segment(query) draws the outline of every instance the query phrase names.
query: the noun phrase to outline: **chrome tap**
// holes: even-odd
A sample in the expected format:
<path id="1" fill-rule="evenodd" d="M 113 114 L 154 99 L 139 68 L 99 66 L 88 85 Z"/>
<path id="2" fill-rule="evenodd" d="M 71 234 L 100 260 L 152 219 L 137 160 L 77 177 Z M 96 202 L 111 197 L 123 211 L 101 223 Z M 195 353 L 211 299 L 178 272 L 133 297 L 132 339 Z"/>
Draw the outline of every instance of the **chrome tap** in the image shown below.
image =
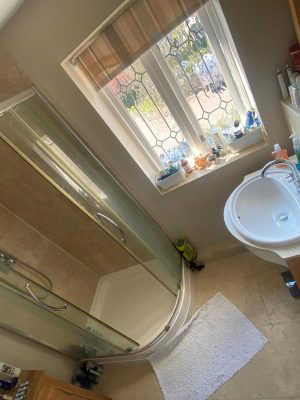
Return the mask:
<path id="1" fill-rule="evenodd" d="M 300 192 L 300 178 L 299 173 L 297 169 L 295 164 L 288 160 L 280 159 L 276 159 L 278 160 L 274 160 L 266 164 L 263 168 L 261 172 L 261 176 L 263 179 L 266 175 L 268 171 L 268 169 L 274 165 L 279 164 L 283 164 L 287 165 L 290 169 L 292 178 L 297 188 L 298 192 Z"/>

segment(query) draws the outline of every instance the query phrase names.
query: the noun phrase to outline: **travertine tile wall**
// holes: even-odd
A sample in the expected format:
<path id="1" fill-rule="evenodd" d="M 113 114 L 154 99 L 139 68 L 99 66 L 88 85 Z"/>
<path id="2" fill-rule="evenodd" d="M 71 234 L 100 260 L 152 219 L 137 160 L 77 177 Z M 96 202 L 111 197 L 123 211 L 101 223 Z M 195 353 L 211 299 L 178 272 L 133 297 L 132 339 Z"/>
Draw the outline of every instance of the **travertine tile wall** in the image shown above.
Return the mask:
<path id="1" fill-rule="evenodd" d="M 100 276 L 128 267 L 137 263 L 130 255 L 97 225 L 38 173 L 4 141 L 0 138 L 0 247 L 43 273 L 50 278 L 53 284 L 53 292 L 86 311 L 89 311 Z M 31 87 L 32 83 L 0 44 L 0 101 L 5 100 Z M 26 275 L 39 283 L 43 283 L 39 275 L 33 274 L 28 270 L 22 270 Z"/>
<path id="2" fill-rule="evenodd" d="M 55 246 L 54 254 L 60 253 L 63 261 L 63 265 L 68 264 L 68 269 L 74 271 L 75 266 L 79 272 L 85 271 L 85 267 L 61 249 L 56 246 L 48 239 L 40 234 L 27 224 L 6 209 L 0 203 L 0 247 L 5 247 L 19 257 L 37 266 L 42 259 L 47 257 L 47 253 Z M 1 352 L 1 360 L 14 365 L 29 369 L 43 369 L 49 374 L 69 381 L 76 368 L 76 363 L 72 360 L 50 349 L 0 328 Z M 31 87 L 32 83 L 26 76 L 0 44 L 0 101 L 5 100 Z M 90 287 L 90 292 L 86 293 L 82 296 L 77 295 L 76 300 L 86 309 L 91 301 L 89 297 L 93 294 L 94 286 L 96 281 L 93 274 L 89 272 L 91 278 Z M 56 281 L 54 289 L 59 293 L 61 288 L 59 286 L 60 280 Z M 5 174 L 6 168 L 1 167 L 0 172 L 1 178 Z M 53 275 L 54 269 L 46 272 Z M 71 302 L 74 298 L 72 293 L 69 301 Z M 76 289 L 74 283 L 72 288 Z M 18 237 L 18 242 L 14 239 Z M 64 280 L 66 285 L 68 280 Z M 70 295 L 68 289 L 67 296 Z M 4 306 L 3 301 L 0 306 Z M 8 306 L 11 310 L 12 305 Z M 1 188 L 1 192 L 5 195 Z M 58 268 L 59 264 L 55 266 Z"/>
<path id="3" fill-rule="evenodd" d="M 53 284 L 53 292 L 86 311 L 89 311 L 95 292 L 99 276 L 92 271 L 43 235 L 27 224 L 0 204 L 0 248 L 11 254 L 40 271 L 50 278 Z M 17 270 L 23 273 L 39 283 L 41 281 L 39 275 L 32 273 L 18 265 Z"/>
<path id="4" fill-rule="evenodd" d="M 44 273 L 53 281 L 53 292 L 88 312 L 100 276 L 136 264 L 135 260 L 83 213 L 31 167 L 4 142 L 0 139 L 0 247 Z M 70 379 L 76 367 L 73 361 L 50 349 L 0 328 L 0 340 L 2 345 L 1 360 L 28 369 L 43 369 L 49 374 L 66 380 Z M 0 102 L 31 88 L 32 83 L 14 61 L 0 42 Z M 11 309 L 14 304 L 6 304 L 2 298 L 0 308 Z M 40 277 L 24 270 L 27 276 L 40 282 Z M 22 267 L 16 267 L 20 272 Z M 26 314 L 23 320 L 27 320 Z"/>
<path id="5" fill-rule="evenodd" d="M 29 79 L 17 65 L 8 53 L 0 43 L 0 97 L 0 101 L 5 100 L 29 88 L 33 85 Z"/>
<path id="6" fill-rule="evenodd" d="M 16 215 L 85 265 L 96 274 L 100 276 L 134 265 L 136 261 L 116 242 L 109 236 L 94 222 L 44 178 L 0 138 L 0 204 L 2 204 Z"/>
<path id="7" fill-rule="evenodd" d="M 9 146 L 0 139 L 0 203 L 53 242 L 86 266 L 96 274 L 100 276 L 120 270 L 138 263 L 117 243 L 96 224 L 39 174 L 21 157 Z M 0 42 L 0 102 L 31 87 L 32 84 L 8 53 Z"/>

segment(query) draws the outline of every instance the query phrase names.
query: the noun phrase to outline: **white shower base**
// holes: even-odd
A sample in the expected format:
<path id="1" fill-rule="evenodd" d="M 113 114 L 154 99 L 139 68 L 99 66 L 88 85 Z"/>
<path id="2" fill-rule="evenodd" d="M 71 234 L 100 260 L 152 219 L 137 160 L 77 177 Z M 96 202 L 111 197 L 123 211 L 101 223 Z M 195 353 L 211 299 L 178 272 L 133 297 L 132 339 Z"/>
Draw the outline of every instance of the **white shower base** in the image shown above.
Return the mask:
<path id="1" fill-rule="evenodd" d="M 164 329 L 171 317 L 176 303 L 176 296 L 167 289 L 145 269 L 140 265 L 136 265 L 125 269 L 105 276 L 99 280 L 93 303 L 91 307 L 90 314 L 120 332 L 136 341 L 142 347 L 154 340 Z"/>

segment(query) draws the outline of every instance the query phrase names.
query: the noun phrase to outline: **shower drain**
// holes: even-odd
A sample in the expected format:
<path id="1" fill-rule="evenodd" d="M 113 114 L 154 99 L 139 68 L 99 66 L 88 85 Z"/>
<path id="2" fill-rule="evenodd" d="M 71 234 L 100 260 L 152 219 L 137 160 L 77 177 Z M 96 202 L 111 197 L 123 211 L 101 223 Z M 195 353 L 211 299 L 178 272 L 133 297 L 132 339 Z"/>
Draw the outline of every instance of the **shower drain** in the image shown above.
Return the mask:
<path id="1" fill-rule="evenodd" d="M 287 221 L 289 217 L 287 214 L 283 214 L 279 216 L 279 220 L 282 222 Z"/>

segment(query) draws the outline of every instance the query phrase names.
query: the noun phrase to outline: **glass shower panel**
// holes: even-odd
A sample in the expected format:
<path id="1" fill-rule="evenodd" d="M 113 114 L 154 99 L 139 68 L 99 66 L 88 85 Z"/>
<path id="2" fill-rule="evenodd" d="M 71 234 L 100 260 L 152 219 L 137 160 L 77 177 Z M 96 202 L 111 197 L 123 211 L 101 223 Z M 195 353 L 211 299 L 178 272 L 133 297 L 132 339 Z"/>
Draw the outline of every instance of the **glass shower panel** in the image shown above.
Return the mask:
<path id="1" fill-rule="evenodd" d="M 0 137 L 0 168 L 3 172 L 0 178 L 0 219 L 2 226 L 0 233 L 6 230 L 5 239 L 0 243 L 3 250 L 19 259 L 15 267 L 32 280 L 51 290 L 56 294 L 85 311 L 90 312 L 98 285 L 98 280 L 105 276 L 137 265 L 137 260 L 120 244 L 88 216 L 59 192 L 4 141 Z M 39 232 L 37 235 L 33 228 Z"/>
<path id="2" fill-rule="evenodd" d="M 5 140 L 44 176 L 112 236 L 117 240 L 151 273 L 176 295 L 178 290 L 178 285 L 181 279 L 181 261 L 179 255 L 168 238 L 159 227 L 107 171 L 76 137 L 74 133 L 38 94 L 32 92 L 26 99 L 7 108 L 0 118 L 0 135 Z"/>
<path id="3" fill-rule="evenodd" d="M 106 325 L 49 291 L 16 271 L 11 267 L 0 265 L 0 326 L 13 331 L 78 359 L 117 354 L 126 354 L 129 350 L 137 347 L 138 343 Z"/>

